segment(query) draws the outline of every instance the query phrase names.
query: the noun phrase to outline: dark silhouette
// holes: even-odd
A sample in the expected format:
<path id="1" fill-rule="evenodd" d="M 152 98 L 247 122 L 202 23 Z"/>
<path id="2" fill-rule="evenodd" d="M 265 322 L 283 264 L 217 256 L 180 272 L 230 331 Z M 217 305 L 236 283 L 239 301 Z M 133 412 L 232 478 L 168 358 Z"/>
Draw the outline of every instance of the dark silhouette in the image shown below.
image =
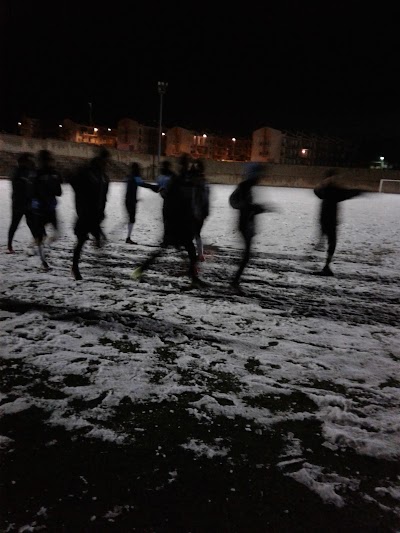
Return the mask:
<path id="1" fill-rule="evenodd" d="M 165 190 L 164 201 L 164 237 L 160 248 L 153 253 L 146 261 L 133 272 L 132 276 L 137 279 L 141 277 L 143 272 L 148 269 L 163 252 L 166 247 L 173 246 L 177 249 L 184 248 L 187 252 L 189 259 L 189 269 L 188 274 L 194 286 L 200 286 L 203 282 L 198 278 L 196 249 L 193 242 L 195 233 L 195 224 L 192 205 L 192 184 L 189 171 L 189 166 L 190 160 L 188 155 L 184 154 L 179 158 L 180 169 L 178 174 L 171 177 Z"/>
<path id="2" fill-rule="evenodd" d="M 163 194 L 167 188 L 169 182 L 171 178 L 172 177 L 176 175 L 172 168 L 170 161 L 166 160 L 164 160 L 161 165 L 160 169 L 160 173 L 156 180 L 159 186 L 159 191 L 162 196 Z"/>
<path id="3" fill-rule="evenodd" d="M 204 162 L 201 160 L 196 160 L 192 165 L 190 172 L 192 183 L 192 201 L 194 221 L 194 230 L 198 261 L 204 261 L 204 256 L 203 243 L 201 233 L 204 223 L 209 214 L 209 203 L 210 191 L 209 186 L 205 177 L 205 173 Z"/>
<path id="4" fill-rule="evenodd" d="M 70 177 L 69 181 L 75 193 L 75 203 L 77 218 L 74 229 L 77 241 L 73 254 L 72 274 L 77 281 L 82 279 L 79 267 L 81 253 L 84 243 L 89 239 L 89 234 L 93 236 L 98 247 L 102 247 L 102 239 L 103 233 L 101 228 L 101 224 L 104 219 L 109 181 L 106 171 L 110 155 L 106 149 L 102 148 L 97 156 L 92 159 L 89 163 L 79 168 L 77 172 L 73 173 Z"/>
<path id="5" fill-rule="evenodd" d="M 59 227 L 56 208 L 57 206 L 57 197 L 62 196 L 61 178 L 55 168 L 52 154 L 47 150 L 41 150 L 38 154 L 38 165 L 33 182 L 32 205 L 32 216 L 35 238 L 38 248 L 39 254 L 43 267 L 48 270 L 49 266 L 46 260 L 43 245 L 44 239 L 46 236 L 46 225 L 52 225 L 54 232 L 53 239 L 57 238 Z"/>
<path id="6" fill-rule="evenodd" d="M 7 253 L 13 254 L 14 250 L 12 245 L 14 236 L 22 218 L 25 216 L 26 222 L 34 238 L 35 236 L 31 208 L 32 201 L 33 185 L 32 181 L 34 176 L 35 168 L 34 160 L 32 154 L 28 153 L 22 153 L 17 160 L 17 165 L 13 170 L 11 177 L 11 185 L 12 189 L 11 202 L 11 208 L 12 214 L 8 234 L 8 246 Z"/>
<path id="7" fill-rule="evenodd" d="M 155 192 L 159 192 L 159 185 L 146 182 L 142 179 L 142 171 L 141 166 L 135 162 L 131 164 L 131 171 L 129 175 L 126 179 L 127 185 L 125 195 L 125 204 L 129 217 L 127 238 L 125 242 L 129 244 L 137 244 L 131 240 L 131 235 L 136 218 L 137 202 L 137 191 L 138 187 L 149 188 Z"/>
<path id="8" fill-rule="evenodd" d="M 170 182 L 171 178 L 176 178 L 176 173 L 172 170 L 171 163 L 167 160 L 162 162 L 160 170 L 160 175 L 156 179 L 159 186 L 159 193 L 163 199 L 162 216 L 164 227 L 165 229 L 165 199 L 167 192 L 168 186 Z"/>
<path id="9" fill-rule="evenodd" d="M 96 171 L 101 178 L 103 185 L 102 190 L 101 209 L 100 232 L 100 237 L 103 241 L 106 240 L 106 236 L 104 232 L 103 228 L 101 224 L 105 219 L 105 210 L 106 206 L 110 180 L 108 175 L 107 168 L 109 164 L 111 159 L 110 152 L 105 148 L 103 146 L 100 150 L 98 157 L 93 160 L 96 167 L 97 164 L 97 169 Z"/>
<path id="10" fill-rule="evenodd" d="M 319 218 L 321 236 L 319 246 L 326 237 L 328 243 L 327 254 L 325 265 L 319 275 L 328 276 L 334 276 L 330 266 L 336 247 L 337 241 L 338 213 L 338 203 L 355 197 L 365 192 L 358 189 L 347 189 L 338 185 L 337 181 L 337 173 L 336 169 L 331 169 L 327 171 L 325 179 L 314 189 L 315 195 L 322 200 Z"/>
<path id="11" fill-rule="evenodd" d="M 251 255 L 252 240 L 256 233 L 255 219 L 256 215 L 273 210 L 265 205 L 254 203 L 253 198 L 253 193 L 252 188 L 259 183 L 264 174 L 265 170 L 263 165 L 258 163 L 252 163 L 247 165 L 245 174 L 242 181 L 233 192 L 229 198 L 229 202 L 232 207 L 239 210 L 238 228 L 244 242 L 244 249 L 241 261 L 238 269 L 231 283 L 232 286 L 238 287 L 242 274 L 250 259 Z"/>

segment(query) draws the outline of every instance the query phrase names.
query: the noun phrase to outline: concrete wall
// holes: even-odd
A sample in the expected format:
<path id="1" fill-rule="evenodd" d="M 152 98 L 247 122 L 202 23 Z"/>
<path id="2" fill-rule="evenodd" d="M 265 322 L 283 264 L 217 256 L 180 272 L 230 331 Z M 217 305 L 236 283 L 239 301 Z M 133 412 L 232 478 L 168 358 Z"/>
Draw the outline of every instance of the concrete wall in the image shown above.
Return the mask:
<path id="1" fill-rule="evenodd" d="M 61 172 L 67 173 L 77 165 L 97 154 L 98 147 L 85 144 L 81 144 L 50 139 L 34 139 L 11 135 L 0 134 L 0 176 L 8 177 L 19 153 L 28 152 L 35 154 L 43 148 L 51 151 Z M 266 176 L 262 183 L 263 185 L 291 187 L 312 188 L 320 181 L 327 167 L 271 164 L 266 164 Z M 340 169 L 342 183 L 349 187 L 356 187 L 375 192 L 379 191 L 379 183 L 382 178 L 400 180 L 400 171 L 387 169 L 345 169 Z M 157 157 L 150 155 L 137 154 L 110 149 L 111 158 L 110 173 L 111 180 L 122 180 L 128 173 L 130 164 L 135 161 L 142 165 L 145 179 L 154 179 L 155 166 L 157 162 Z M 206 160 L 205 165 L 207 178 L 210 183 L 235 184 L 240 181 L 244 168 L 244 164 L 237 162 L 225 162 Z M 177 168 L 177 158 L 170 157 L 165 159 L 171 160 L 174 168 Z"/>
<path id="2" fill-rule="evenodd" d="M 76 157 L 86 159 L 92 158 L 98 151 L 99 147 L 85 143 L 77 143 L 52 139 L 41 139 L 29 138 L 11 135 L 0 134 L 0 152 L 10 152 L 15 153 L 28 152 L 37 153 L 39 150 L 46 149 L 52 152 L 55 157 L 59 156 L 68 157 Z M 152 163 L 152 156 L 148 155 L 138 154 L 133 155 L 131 152 L 125 152 L 110 148 L 109 150 L 113 161 L 128 164 L 133 161 L 141 162 L 146 166 Z"/>

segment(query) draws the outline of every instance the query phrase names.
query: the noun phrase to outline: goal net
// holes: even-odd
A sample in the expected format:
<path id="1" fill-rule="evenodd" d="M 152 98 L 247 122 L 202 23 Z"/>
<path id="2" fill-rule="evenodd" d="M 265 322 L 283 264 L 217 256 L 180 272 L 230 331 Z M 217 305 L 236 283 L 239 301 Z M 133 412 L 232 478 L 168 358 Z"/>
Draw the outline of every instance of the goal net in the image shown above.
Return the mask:
<path id="1" fill-rule="evenodd" d="M 379 188 L 379 192 L 385 193 L 389 193 L 400 194 L 400 180 L 385 179 L 381 179 L 380 181 Z"/>

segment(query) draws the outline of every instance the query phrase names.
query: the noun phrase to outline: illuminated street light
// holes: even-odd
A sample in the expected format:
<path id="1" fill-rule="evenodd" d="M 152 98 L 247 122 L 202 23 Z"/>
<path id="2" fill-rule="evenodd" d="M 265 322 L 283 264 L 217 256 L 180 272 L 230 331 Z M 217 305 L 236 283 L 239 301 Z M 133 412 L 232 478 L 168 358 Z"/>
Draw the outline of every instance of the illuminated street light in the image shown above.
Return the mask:
<path id="1" fill-rule="evenodd" d="M 62 128 L 63 127 L 60 123 L 59 126 L 59 128 Z"/>
<path id="2" fill-rule="evenodd" d="M 235 148 L 236 138 L 233 137 L 232 140 L 233 144 L 232 151 L 232 160 L 236 159 L 235 158 Z"/>
<path id="3" fill-rule="evenodd" d="M 160 97 L 159 123 L 159 129 L 158 150 L 158 168 L 160 168 L 161 149 L 162 139 L 162 116 L 163 100 L 163 96 L 166 92 L 168 86 L 168 82 L 164 82 L 158 81 L 158 90 Z"/>
<path id="4" fill-rule="evenodd" d="M 96 133 L 98 132 L 98 128 L 96 126 L 94 129 L 95 134 Z"/>
<path id="5" fill-rule="evenodd" d="M 384 158 L 383 156 L 379 156 L 381 157 L 379 158 L 381 163 L 381 167 L 383 170 L 384 166 Z"/>

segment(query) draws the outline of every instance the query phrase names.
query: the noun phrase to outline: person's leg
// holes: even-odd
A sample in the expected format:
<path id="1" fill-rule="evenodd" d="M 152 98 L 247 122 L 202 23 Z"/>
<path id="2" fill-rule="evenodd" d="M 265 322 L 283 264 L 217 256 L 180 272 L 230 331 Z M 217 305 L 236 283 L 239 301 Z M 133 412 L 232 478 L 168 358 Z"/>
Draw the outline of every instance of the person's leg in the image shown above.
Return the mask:
<path id="1" fill-rule="evenodd" d="M 323 251 L 325 248 L 325 242 L 326 236 L 324 231 L 323 230 L 323 229 L 321 225 L 318 230 L 318 235 L 316 240 L 316 244 L 314 246 L 315 250 L 319 251 Z"/>
<path id="2" fill-rule="evenodd" d="M 44 242 L 45 229 L 44 224 L 43 224 L 39 221 L 37 221 L 38 223 L 37 227 L 36 242 L 38 248 L 38 252 L 42 265 L 45 270 L 49 270 L 49 266 L 47 262 L 45 254 L 43 240 Z"/>
<path id="3" fill-rule="evenodd" d="M 33 215 L 33 226 L 35 242 L 38 249 L 38 253 L 43 267 L 47 270 L 50 268 L 46 260 L 43 243 L 46 235 L 45 224 L 45 218 L 42 212 L 38 212 Z"/>
<path id="4" fill-rule="evenodd" d="M 245 246 L 240 264 L 235 276 L 232 282 L 232 285 L 236 286 L 238 285 L 243 272 L 248 263 L 250 259 L 251 253 L 251 245 L 252 239 L 250 238 L 246 238 L 245 241 Z"/>
<path id="5" fill-rule="evenodd" d="M 42 266 L 43 266 L 45 270 L 49 270 L 49 266 L 47 262 L 44 250 L 43 239 L 44 238 L 40 238 L 37 242 L 39 256 L 41 260 Z"/>
<path id="6" fill-rule="evenodd" d="M 82 237 L 85 236 L 85 242 L 89 238 L 88 234 L 91 234 L 95 240 L 94 245 L 98 248 L 102 248 L 105 237 L 100 224 L 100 221 L 95 219 L 93 220 L 89 219 L 82 219 L 82 223 L 79 229 L 79 233 Z"/>
<path id="7" fill-rule="evenodd" d="M 200 234 L 199 234 L 195 236 L 196 246 L 197 250 L 197 254 L 199 261 L 204 261 L 204 257 L 203 244 L 202 239 Z"/>
<path id="8" fill-rule="evenodd" d="M 193 241 L 189 239 L 184 245 L 184 247 L 188 254 L 189 260 L 189 276 L 193 279 L 198 279 L 197 258 L 196 248 L 195 247 Z"/>
<path id="9" fill-rule="evenodd" d="M 82 278 L 79 268 L 81 253 L 83 247 L 88 238 L 89 232 L 95 237 L 97 243 L 100 239 L 98 220 L 91 228 L 91 221 L 90 217 L 86 216 L 82 216 L 77 218 L 75 225 L 74 230 L 77 240 L 76 244 L 73 251 L 72 268 L 71 270 L 73 275 L 76 280 L 81 280 Z"/>
<path id="10" fill-rule="evenodd" d="M 202 262 L 204 261 L 204 257 L 203 242 L 201 236 L 201 234 L 203 223 L 199 221 L 196 225 L 195 232 L 195 237 L 196 245 L 198 260 Z"/>
<path id="11" fill-rule="evenodd" d="M 133 224 L 134 223 L 130 222 L 128 224 L 128 230 L 127 234 L 126 243 L 132 243 L 131 238 L 131 236 L 133 228 Z"/>
<path id="12" fill-rule="evenodd" d="M 141 266 L 142 271 L 144 271 L 148 269 L 155 261 L 164 251 L 164 249 L 163 248 L 159 248 L 151 254 L 150 255 L 144 262 Z"/>
<path id="13" fill-rule="evenodd" d="M 101 243 L 100 241 L 107 241 L 107 237 L 103 230 L 102 223 L 104 222 L 105 218 L 104 212 L 99 218 L 98 225 L 99 231 L 100 243 L 99 247 L 101 247 Z"/>
<path id="14" fill-rule="evenodd" d="M 73 255 L 72 269 L 72 273 L 76 281 L 77 280 L 81 280 L 82 278 L 79 268 L 79 264 L 81 255 L 81 253 L 83 246 L 86 241 L 88 235 L 84 235 L 80 234 L 78 235 L 77 236 L 77 242 L 74 248 Z"/>
<path id="15" fill-rule="evenodd" d="M 323 267 L 322 273 L 326 275 L 333 276 L 333 272 L 331 271 L 330 266 L 333 256 L 335 252 L 337 241 L 337 235 L 336 228 L 330 228 L 330 229 L 327 233 L 328 245 L 327 256 L 324 268 Z"/>
<path id="16" fill-rule="evenodd" d="M 129 244 L 135 244 L 131 239 L 132 232 L 135 221 L 135 211 L 131 210 L 130 210 L 128 214 L 129 214 L 129 219 L 128 228 L 127 237 L 125 242 Z"/>
<path id="17" fill-rule="evenodd" d="M 34 219 L 31 211 L 29 210 L 28 209 L 25 213 L 26 222 L 31 232 L 33 238 L 35 239 L 35 232 Z"/>
<path id="18" fill-rule="evenodd" d="M 51 225 L 53 229 L 53 233 L 52 234 L 48 240 L 49 243 L 53 242 L 58 239 L 59 232 L 59 228 L 56 210 L 52 210 L 47 213 L 46 224 L 50 224 Z M 46 235 L 46 232 L 44 227 L 45 234 Z"/>
<path id="19" fill-rule="evenodd" d="M 16 231 L 18 227 L 23 215 L 23 211 L 18 210 L 13 208 L 12 213 L 12 218 L 8 233 L 8 253 L 14 253 L 14 251 L 12 245 L 13 238 Z"/>
<path id="20" fill-rule="evenodd" d="M 135 279 L 139 280 L 142 276 L 143 272 L 147 270 L 156 260 L 165 250 L 166 247 L 161 246 L 160 248 L 156 250 L 139 266 L 132 272 L 132 277 Z"/>
<path id="21" fill-rule="evenodd" d="M 47 214 L 47 218 L 46 223 L 51 224 L 55 231 L 57 232 L 58 230 L 58 223 L 57 214 L 55 209 L 51 209 L 53 210 L 49 210 Z"/>

